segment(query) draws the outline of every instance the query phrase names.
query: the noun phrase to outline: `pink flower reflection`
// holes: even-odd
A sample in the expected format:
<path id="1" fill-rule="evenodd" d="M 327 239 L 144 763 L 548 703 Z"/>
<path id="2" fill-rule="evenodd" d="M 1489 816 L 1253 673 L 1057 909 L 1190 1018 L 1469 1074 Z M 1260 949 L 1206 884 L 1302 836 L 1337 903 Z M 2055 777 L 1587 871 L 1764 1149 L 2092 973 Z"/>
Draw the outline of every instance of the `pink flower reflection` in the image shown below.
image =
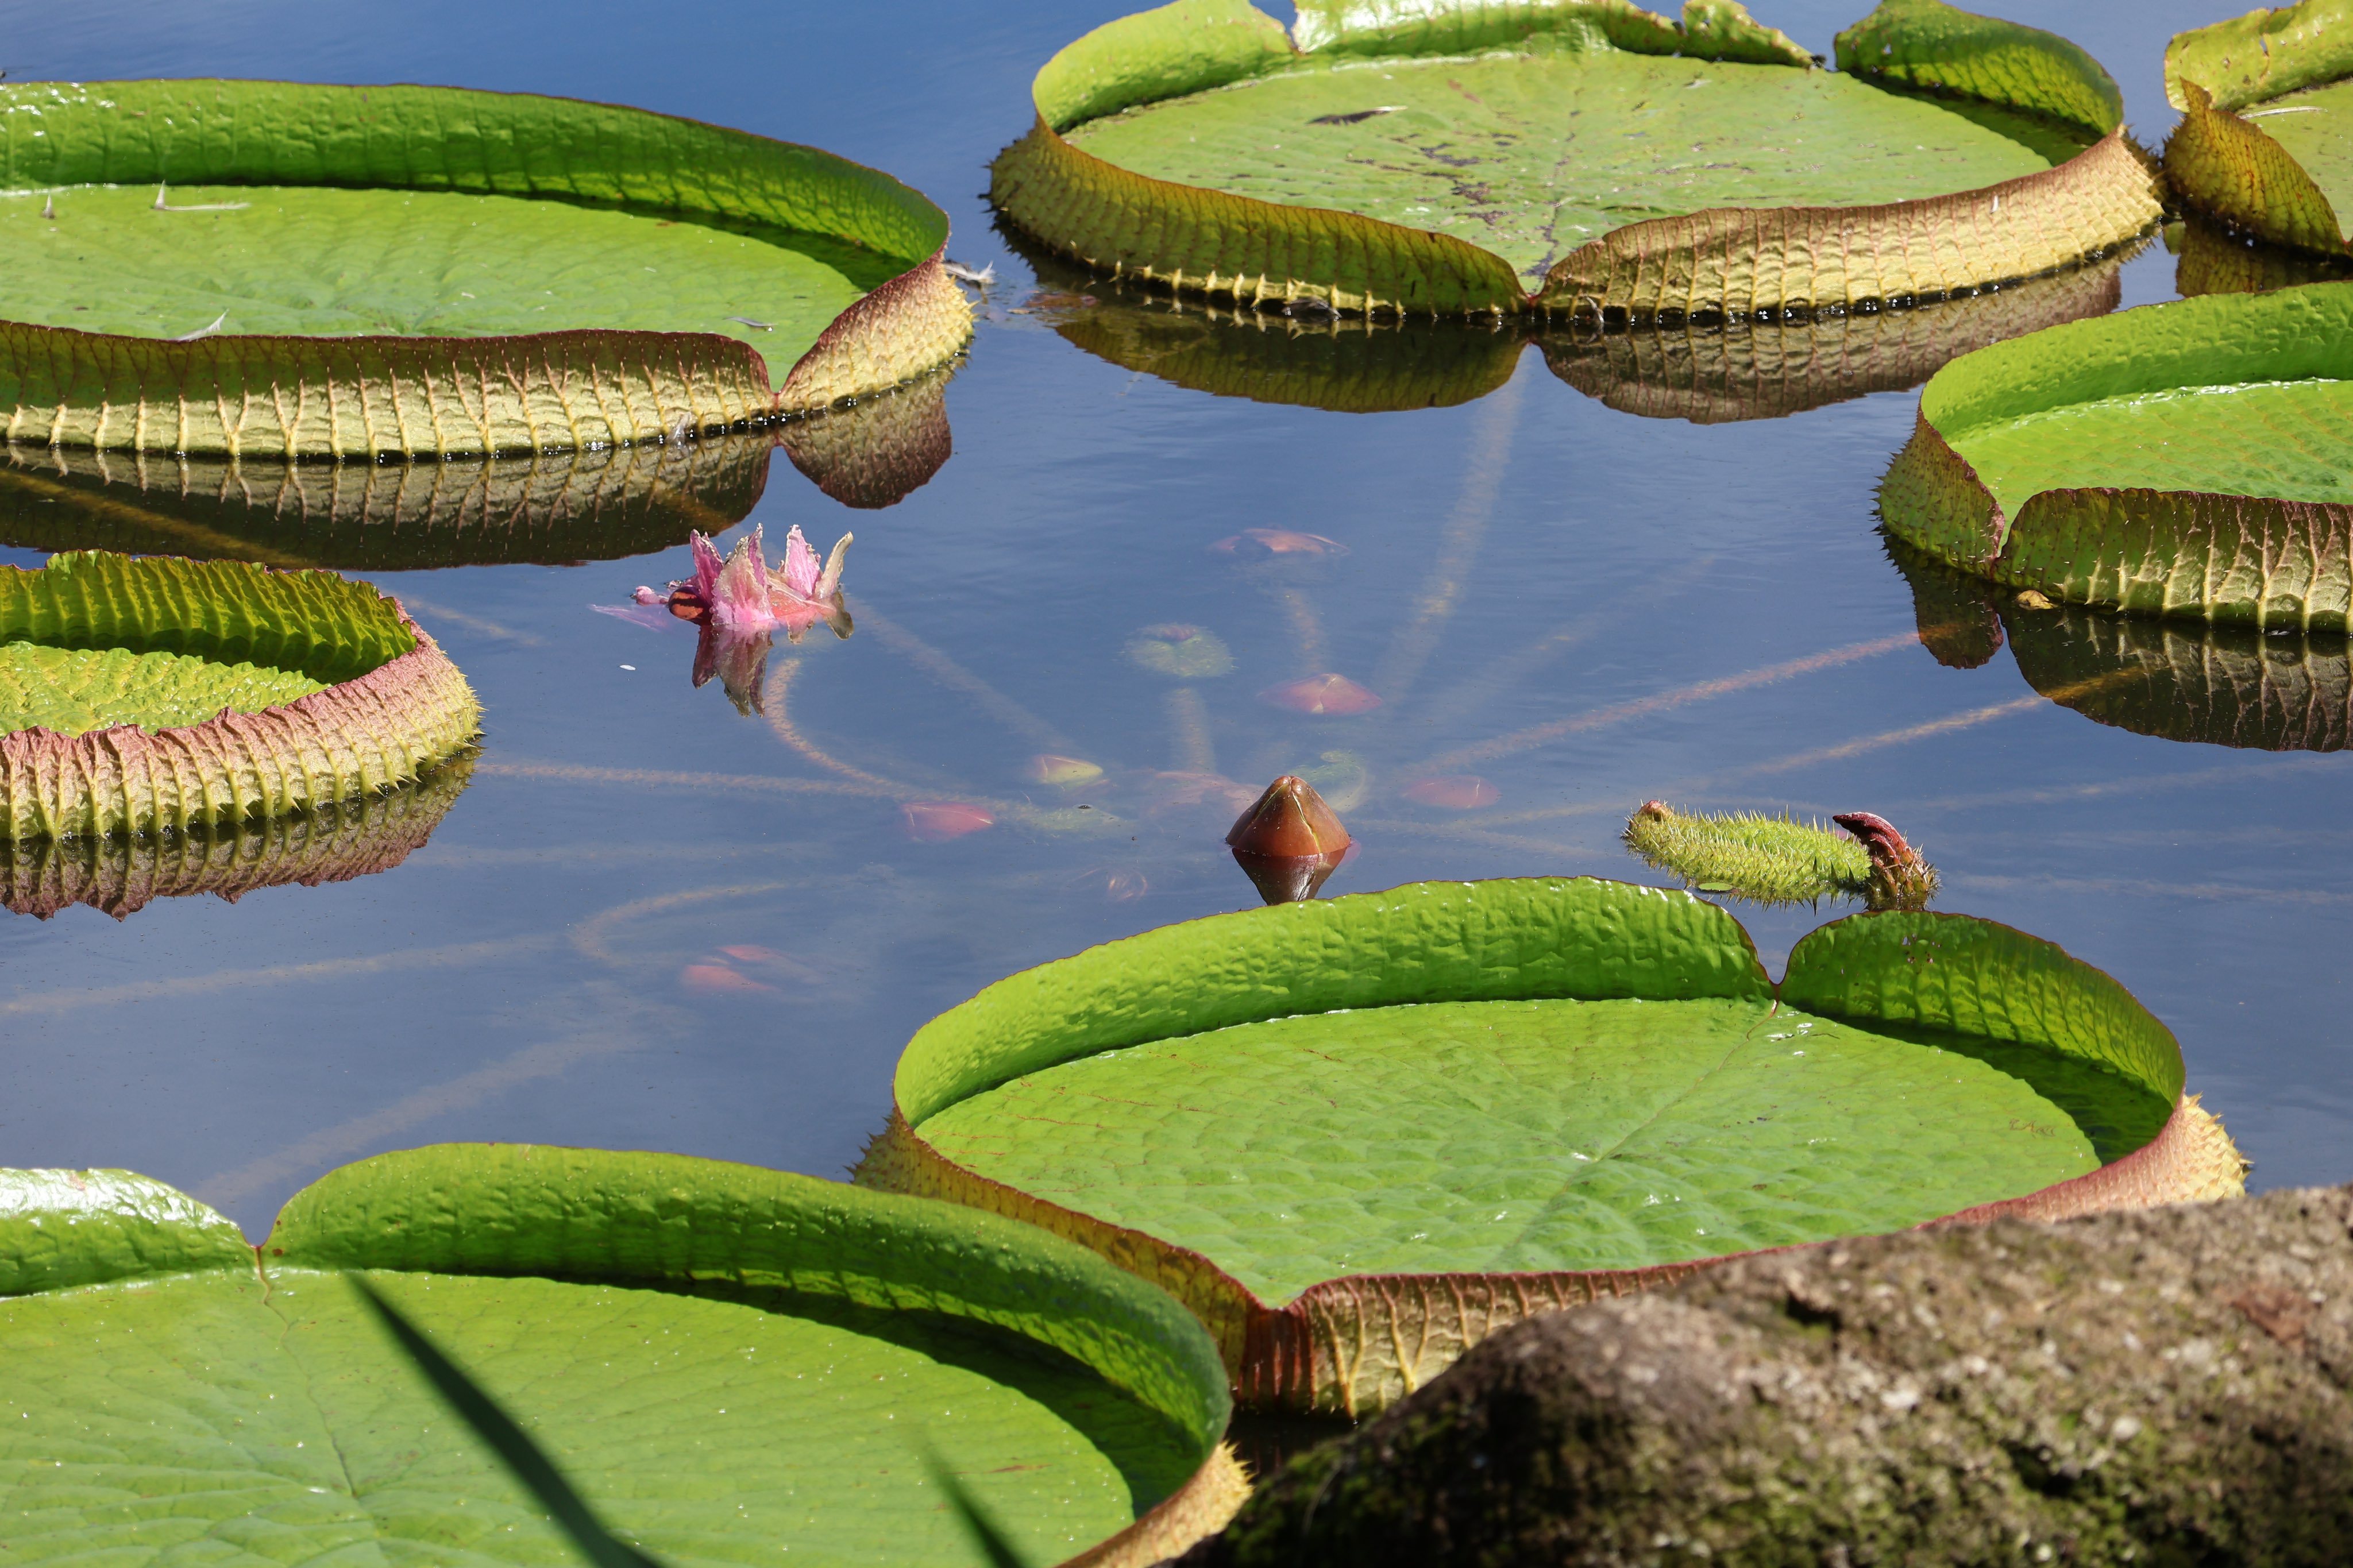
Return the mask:
<path id="1" fill-rule="evenodd" d="M 963 802 L 923 801 L 902 804 L 902 823 L 909 836 L 923 842 L 944 842 L 993 826 L 996 820 L 992 814 L 980 806 Z"/>
<path id="2" fill-rule="evenodd" d="M 1271 705 L 1299 712 L 1322 716 L 1345 716 L 1365 713 L 1383 705 L 1383 699 L 1361 685 L 1335 673 L 1324 673 L 1268 688 L 1260 693 L 1261 700 Z"/>
<path id="3" fill-rule="evenodd" d="M 1493 805 L 1500 799 L 1500 792 L 1491 784 L 1476 775 L 1444 775 L 1419 779 L 1405 785 L 1402 792 L 1406 797 L 1422 805 L 1451 810 L 1475 810 Z"/>

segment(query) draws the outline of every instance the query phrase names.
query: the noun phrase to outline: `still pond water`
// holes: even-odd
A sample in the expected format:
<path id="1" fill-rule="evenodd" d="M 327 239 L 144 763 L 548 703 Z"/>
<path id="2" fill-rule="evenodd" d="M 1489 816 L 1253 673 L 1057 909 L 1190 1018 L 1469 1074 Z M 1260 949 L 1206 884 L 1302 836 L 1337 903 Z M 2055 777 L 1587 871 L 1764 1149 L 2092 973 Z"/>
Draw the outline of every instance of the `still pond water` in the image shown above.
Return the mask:
<path id="1" fill-rule="evenodd" d="M 1220 846 L 1235 788 L 1314 769 L 1362 845 L 1326 891 L 1539 872 L 1650 878 L 1615 840 L 1635 805 L 1879 811 L 1923 844 L 1946 877 L 1940 904 L 2042 933 L 2122 979 L 2181 1036 L 2194 1089 L 2225 1117 L 2265 1186 L 2353 1177 L 2353 1043 L 2345 1026 L 2353 933 L 2353 756 L 2184 740 L 2096 721 L 2038 690 L 2124 691 L 2092 626 L 2040 630 L 1970 669 L 1942 665 L 1916 637 L 1915 595 L 1874 532 L 1873 485 L 1906 436 L 1935 343 L 2174 295 L 2176 260 L 2160 244 L 2107 269 L 1836 333 L 1538 342 L 1457 329 L 1331 334 L 1152 303 L 1026 260 L 990 224 L 984 163 L 1028 124 L 1027 80 L 1050 52 L 1123 5 L 773 6 L 749 13 L 504 4 L 10 4 L 0 10 L 0 64 L 15 79 L 211 75 L 448 83 L 622 101 L 819 144 L 898 174 L 949 209 L 956 258 L 997 270 L 971 353 L 943 387 L 881 409 L 916 444 L 952 429 L 954 457 L 894 505 L 849 507 L 778 455 L 742 525 L 858 536 L 846 577 L 857 633 L 776 649 L 762 718 L 690 681 L 694 637 L 592 612 L 688 571 L 685 514 L 636 520 L 603 541 L 524 541 L 501 563 L 374 570 L 458 659 L 487 709 L 480 757 L 412 809 L 447 814 L 396 868 L 342 882 L 157 900 L 119 922 L 90 908 L 0 919 L 0 1163 L 132 1167 L 192 1190 L 259 1233 L 287 1194 L 338 1163 L 434 1140 L 492 1140 L 666 1149 L 840 1176 L 883 1120 L 896 1053 L 923 1019 L 1011 971 L 1134 931 L 1257 901 Z M 2221 10 L 2089 4 L 1989 6 L 2068 33 L 2116 71 L 2145 142 L 2170 124 L 2157 79 L 2164 37 Z M 2253 685 L 2108 714 L 2155 731 L 2267 739 Z M 1127 651 L 1168 626 L 1206 628 L 1231 653 L 1229 673 L 1173 679 Z M 1332 671 L 1386 699 L 1361 715 L 1307 717 L 1260 694 Z M 1346 554 L 1292 566 L 1211 548 L 1250 528 L 1328 535 Z M 853 500 L 889 499 L 871 469 L 830 467 L 821 427 L 789 454 Z M 1743 914 L 1773 970 L 1828 910 Z M 737 516 L 766 460 L 713 452 L 706 500 Z M 1813 49 L 1863 6 L 1757 5 Z M 1854 395 L 1835 403 L 1775 359 L 1845 353 Z M 1041 753 L 1099 763 L 1103 780 L 1070 790 L 1031 777 Z M 1724 356 L 1765 363 L 1736 399 Z M 2231 669 L 2262 668 L 2261 646 L 2217 650 Z"/>

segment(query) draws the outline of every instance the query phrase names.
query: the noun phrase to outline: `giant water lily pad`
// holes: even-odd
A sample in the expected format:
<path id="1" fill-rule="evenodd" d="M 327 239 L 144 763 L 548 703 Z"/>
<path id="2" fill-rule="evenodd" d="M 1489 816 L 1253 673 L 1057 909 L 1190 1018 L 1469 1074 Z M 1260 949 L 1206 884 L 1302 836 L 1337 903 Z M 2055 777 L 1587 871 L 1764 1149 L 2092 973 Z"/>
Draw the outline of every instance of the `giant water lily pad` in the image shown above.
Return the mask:
<path id="1" fill-rule="evenodd" d="M 1800 942 L 1777 989 L 1732 916 L 1687 894 L 1580 879 L 1432 884 L 1203 919 L 1100 947 L 998 983 L 919 1031 L 897 1068 L 895 1121 L 861 1165 L 861 1180 L 1011 1213 L 1083 1241 L 1180 1295 L 1210 1327 L 1245 1401 L 1360 1412 L 1403 1395 L 1495 1328 L 1533 1312 L 1672 1280 L 1720 1257 L 1970 1215 L 2066 1213 L 2238 1191 L 2242 1168 L 2216 1123 L 2181 1098 L 2181 1060 L 2172 1036 L 2112 980 L 2038 939 L 1968 917 L 1871 913 L 1829 926 Z"/>
<path id="2" fill-rule="evenodd" d="M 2183 118 L 2168 141 L 2163 165 L 2179 199 L 2263 240 L 2341 258 L 2348 251 L 2347 222 L 2353 217 L 2353 5 L 2345 0 L 2303 0 L 2300 4 L 2258 11 L 2173 37 L 2165 54 L 2165 89 Z"/>
<path id="3" fill-rule="evenodd" d="M 947 222 L 937 207 L 890 177 L 816 150 L 646 111 L 551 98 L 443 89 L 195 80 L 0 85 L 0 268 L 13 281 L 0 335 L 0 435 L 17 442 L 240 456 L 442 457 L 623 445 L 760 423 L 885 389 L 946 361 L 969 335 L 969 308 L 937 265 Z"/>
<path id="4" fill-rule="evenodd" d="M 279 573 L 249 564 L 85 552 L 58 554 L 37 571 L 0 565 L 0 839 L 139 835 L 260 820 L 332 803 L 352 803 L 414 778 L 465 744 L 478 730 L 479 706 L 464 679 L 424 630 L 375 588 L 323 572 Z"/>
<path id="5" fill-rule="evenodd" d="M 1774 314 L 1937 298 L 2063 267 L 2141 232 L 2159 213 L 2151 175 L 2121 137 L 2121 98 L 2103 69 L 2064 39 L 1926 0 L 1891 0 L 1839 37 L 1837 75 L 1728 0 L 1694 0 L 1678 25 L 1619 0 L 1584 0 L 1505 10 L 1458 0 L 1410 5 L 1301 4 L 1293 33 L 1240 0 L 1181 0 L 1100 27 L 1056 55 L 1035 81 L 1037 127 L 996 162 L 991 197 L 1024 230 L 1095 267 L 1253 302 L 1319 300 L 1342 310 L 1439 313 L 1535 310 L 1609 318 Z"/>
<path id="6" fill-rule="evenodd" d="M 1599 330 L 1569 322 L 1481 319 L 1417 323 L 1318 311 L 1288 314 L 1164 294 L 1127 279 L 1099 279 L 1043 257 L 1037 264 L 1048 289 L 1029 307 L 1067 342 L 1108 362 L 1213 395 L 1353 413 L 1457 405 L 1484 396 L 1508 382 L 1531 342 L 1559 379 L 1620 412 L 1708 424 L 1779 417 L 1874 392 L 1915 387 L 1951 358 L 1998 341 L 2113 310 L 2120 298 L 2121 257 L 2001 289 L 1904 309 L 1641 330 Z"/>
<path id="7" fill-rule="evenodd" d="M 681 1157 L 506 1145 L 449 1145 L 379 1157 L 333 1173 L 290 1200 L 258 1256 L 229 1222 L 172 1188 L 121 1172 L 0 1173 L 0 1494 L 10 1558 L 22 1563 L 228 1553 L 302 1562 L 349 1554 L 437 1563 L 556 1563 L 574 1560 L 552 1525 L 397 1351 L 347 1279 L 364 1276 L 512 1410 L 617 1531 L 670 1563 L 974 1563 L 976 1552 L 926 1471 L 934 1452 L 1034 1563 L 1148 1563 L 1223 1522 L 1241 1487 L 1219 1444 L 1228 1399 L 1215 1350 L 1177 1304 L 1072 1245 L 995 1217 L 765 1170 Z"/>
<path id="8" fill-rule="evenodd" d="M 1882 483 L 1880 509 L 1890 531 L 1930 555 L 2060 602 L 2298 631 L 2346 631 L 2353 586 L 2353 489 L 2344 431 L 2353 398 L 2353 284 L 2318 284 L 2255 296 L 2214 295 L 2071 324 L 1974 353 L 1946 366 L 1924 388 L 1915 434 Z"/>

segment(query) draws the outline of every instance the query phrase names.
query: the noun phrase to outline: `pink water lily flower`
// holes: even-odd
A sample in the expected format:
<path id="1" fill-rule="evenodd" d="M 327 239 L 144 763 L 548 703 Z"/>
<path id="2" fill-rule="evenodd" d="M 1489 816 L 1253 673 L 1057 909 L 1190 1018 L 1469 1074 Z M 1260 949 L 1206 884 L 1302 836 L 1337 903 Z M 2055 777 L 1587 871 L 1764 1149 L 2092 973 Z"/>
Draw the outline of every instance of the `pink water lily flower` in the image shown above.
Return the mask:
<path id="1" fill-rule="evenodd" d="M 671 583 L 666 601 L 675 615 L 707 622 L 725 636 L 748 636 L 781 627 L 796 642 L 808 628 L 823 621 L 843 638 L 853 629 L 839 592 L 844 559 L 853 535 L 842 534 L 822 566 L 797 524 L 788 531 L 783 564 L 772 570 L 764 561 L 762 528 L 755 525 L 753 534 L 739 540 L 733 552 L 723 560 L 713 541 L 698 531 L 690 537 L 696 568 L 693 578 Z M 642 588 L 637 596 L 641 604 L 658 596 Z"/>

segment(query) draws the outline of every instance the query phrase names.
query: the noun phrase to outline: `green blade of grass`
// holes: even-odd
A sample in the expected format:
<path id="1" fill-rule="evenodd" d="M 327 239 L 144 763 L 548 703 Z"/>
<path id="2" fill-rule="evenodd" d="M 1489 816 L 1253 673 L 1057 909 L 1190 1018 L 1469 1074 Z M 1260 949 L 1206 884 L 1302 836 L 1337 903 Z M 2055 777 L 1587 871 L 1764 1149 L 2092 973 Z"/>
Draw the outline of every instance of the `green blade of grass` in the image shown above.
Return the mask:
<path id="1" fill-rule="evenodd" d="M 554 1463 L 500 1405 L 359 1275 L 346 1276 L 426 1377 L 491 1447 L 589 1561 L 601 1568 L 663 1568 L 658 1561 L 613 1537 Z M 950 1494 L 999 1568 L 1020 1561 L 1006 1552 L 1001 1536 L 983 1536 L 970 1500 L 953 1489 Z M 941 1471 L 944 1482 L 956 1485 Z"/>

